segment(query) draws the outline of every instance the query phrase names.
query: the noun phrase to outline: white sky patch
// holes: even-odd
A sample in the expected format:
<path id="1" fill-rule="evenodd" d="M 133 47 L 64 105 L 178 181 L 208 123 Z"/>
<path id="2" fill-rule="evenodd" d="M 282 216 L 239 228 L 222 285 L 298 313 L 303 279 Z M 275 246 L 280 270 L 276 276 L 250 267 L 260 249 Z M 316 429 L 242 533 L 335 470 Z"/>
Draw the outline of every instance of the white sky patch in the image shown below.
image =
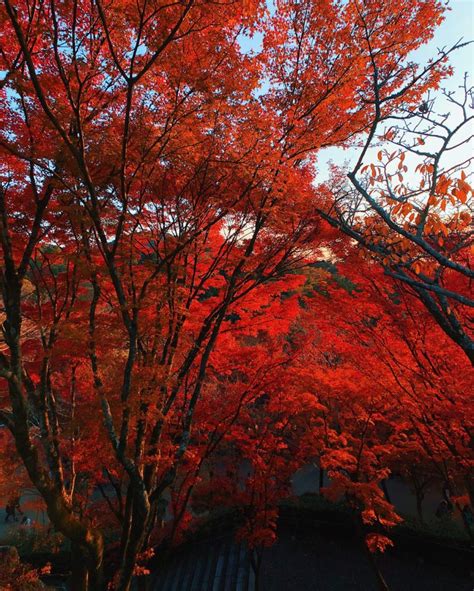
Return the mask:
<path id="1" fill-rule="evenodd" d="M 474 40 L 474 0 L 452 0 L 449 4 L 450 9 L 445 14 L 445 20 L 435 33 L 433 39 L 413 53 L 411 57 L 416 63 L 425 64 L 431 58 L 436 57 L 439 49 L 451 47 L 461 39 L 465 41 Z M 355 147 L 346 149 L 334 147 L 322 150 L 319 154 L 315 183 L 319 184 L 329 179 L 330 173 L 330 163 L 349 169 L 355 162 L 360 152 L 360 148 Z M 441 87 L 449 91 L 459 91 L 459 85 L 463 83 L 464 73 L 468 72 L 470 84 L 474 83 L 474 44 L 451 53 L 449 61 L 454 70 L 454 75 L 442 82 Z M 367 152 L 364 164 L 377 161 L 377 153 L 380 147 L 375 147 Z M 442 113 L 445 105 L 445 113 L 452 108 L 441 95 L 437 100 L 437 111 Z"/>

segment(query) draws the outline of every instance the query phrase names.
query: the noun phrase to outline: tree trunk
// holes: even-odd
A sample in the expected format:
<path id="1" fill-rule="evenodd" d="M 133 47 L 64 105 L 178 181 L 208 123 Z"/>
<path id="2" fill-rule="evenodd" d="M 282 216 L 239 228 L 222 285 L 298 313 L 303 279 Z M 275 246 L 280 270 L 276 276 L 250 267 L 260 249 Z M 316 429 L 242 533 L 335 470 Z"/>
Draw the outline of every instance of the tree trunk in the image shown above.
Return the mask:
<path id="1" fill-rule="evenodd" d="M 89 582 L 88 591 L 101 591 L 103 588 L 104 579 L 103 576 L 103 546 L 100 551 L 100 554 L 95 551 L 89 560 L 88 577 Z"/>
<path id="2" fill-rule="evenodd" d="M 365 543 L 364 539 L 364 545 L 373 571 L 376 577 L 379 590 L 382 591 L 390 591 L 389 587 L 384 578 L 381 572 L 377 562 L 376 557 L 370 550 Z"/>
<path id="3" fill-rule="evenodd" d="M 459 511 L 460 512 L 464 528 L 468 537 L 469 537 L 471 545 L 472 546 L 474 542 L 474 534 L 473 532 L 467 516 L 464 510 L 464 507 L 462 506 L 458 503 L 456 503 L 456 507 Z"/>
<path id="4" fill-rule="evenodd" d="M 354 517 L 355 525 L 358 536 L 363 546 L 370 565 L 374 574 L 376 578 L 379 591 L 390 591 L 390 589 L 384 578 L 382 573 L 378 565 L 376 558 L 374 554 L 368 547 L 365 540 L 365 535 L 364 526 L 360 514 L 356 513 Z"/>
<path id="5" fill-rule="evenodd" d="M 382 479 L 381 484 L 382 489 L 387 502 L 392 503 L 388 489 L 386 479 Z"/>
<path id="6" fill-rule="evenodd" d="M 468 493 L 471 507 L 474 512 L 474 476 L 470 474 L 465 477 L 465 480 L 466 486 Z"/>
<path id="7" fill-rule="evenodd" d="M 66 494 L 62 480 L 61 465 L 58 455 L 54 450 L 49 453 L 52 467 L 44 464 L 30 433 L 30 412 L 27 401 L 28 397 L 23 388 L 23 374 L 20 342 L 21 326 L 20 287 L 14 280 L 13 285 L 18 291 L 16 305 L 7 306 L 7 340 L 11 353 L 12 377 L 8 383 L 13 419 L 8 425 L 13 436 L 18 453 L 26 469 L 30 479 L 46 503 L 48 517 L 56 529 L 72 542 L 74 548 L 80 548 L 86 559 L 86 574 L 81 568 L 78 574 L 77 588 L 83 591 L 100 591 L 102 582 L 103 540 L 102 533 L 89 526 L 89 521 L 74 514 L 70 500 Z"/>
<path id="8" fill-rule="evenodd" d="M 69 499 L 65 496 L 65 492 L 52 483 L 49 476 L 40 463 L 38 452 L 30 441 L 27 422 L 21 420 L 21 415 L 19 411 L 20 416 L 17 420 L 13 433 L 18 452 L 27 470 L 31 481 L 37 489 L 46 503 L 47 513 L 50 521 L 56 530 L 63 534 L 72 544 L 74 549 L 80 548 L 84 558 L 86 575 L 81 568 L 76 588 L 81 591 L 100 591 L 102 586 L 103 550 L 103 537 L 101 532 L 91 527 L 87 520 L 74 514 Z"/>
<path id="9" fill-rule="evenodd" d="M 98 557 L 95 551 L 91 557 L 90 549 L 86 549 L 74 542 L 71 546 L 71 575 L 69 584 L 71 591 L 101 591 L 103 586 L 102 559 Z"/>
<path id="10" fill-rule="evenodd" d="M 418 519 L 419 519 L 420 523 L 424 524 L 423 505 L 424 493 L 420 491 L 416 491 L 416 503 Z"/>
<path id="11" fill-rule="evenodd" d="M 69 584 L 71 591 L 84 591 L 88 590 L 89 580 L 86 556 L 79 545 L 71 544 L 71 575 Z"/>
<path id="12" fill-rule="evenodd" d="M 131 526 L 129 532 L 128 538 L 125 542 L 121 558 L 121 564 L 117 591 L 130 591 L 135 566 L 138 555 L 142 549 L 144 540 L 149 513 L 145 512 L 143 507 L 139 506 L 139 502 L 134 501 L 131 516 Z"/>
<path id="13" fill-rule="evenodd" d="M 132 522 L 133 491 L 132 485 L 129 485 L 127 491 L 124 515 L 122 523 L 121 535 L 120 548 L 120 556 L 124 556 L 125 550 L 130 534 Z"/>
<path id="14" fill-rule="evenodd" d="M 263 557 L 263 548 L 256 548 L 251 550 L 250 551 L 250 560 L 251 566 L 254 572 L 255 580 L 254 591 L 260 591 L 260 574 Z"/>

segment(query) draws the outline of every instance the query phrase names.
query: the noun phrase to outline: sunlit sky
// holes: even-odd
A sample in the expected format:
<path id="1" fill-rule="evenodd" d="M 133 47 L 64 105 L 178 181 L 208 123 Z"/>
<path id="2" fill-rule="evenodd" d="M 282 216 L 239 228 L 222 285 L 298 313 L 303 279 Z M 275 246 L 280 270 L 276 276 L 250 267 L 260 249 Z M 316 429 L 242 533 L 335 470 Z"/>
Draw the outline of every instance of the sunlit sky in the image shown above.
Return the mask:
<path id="1" fill-rule="evenodd" d="M 436 48 L 451 45 L 462 38 L 466 41 L 470 40 L 474 40 L 474 0 L 451 0 L 449 3 L 450 10 L 446 12 L 446 19 L 438 29 L 433 39 L 428 45 L 417 52 L 417 56 L 424 61 L 432 55 Z M 459 74 L 465 71 L 470 71 L 472 74 L 474 59 L 474 45 L 459 52 L 451 58 L 451 62 Z"/>
<path id="2" fill-rule="evenodd" d="M 432 40 L 427 44 L 412 54 L 414 60 L 421 64 L 427 62 L 429 58 L 437 55 L 438 49 L 450 47 L 460 40 L 467 41 L 474 40 L 474 0 L 452 0 L 447 3 L 450 9 L 445 14 L 445 20 L 437 30 Z M 451 54 L 450 62 L 454 69 L 454 75 L 442 82 L 442 87 L 448 90 L 456 90 L 463 78 L 465 72 L 467 72 L 472 84 L 474 83 L 474 43 Z M 351 155 L 355 155 L 359 151 L 345 150 L 334 148 L 329 148 L 320 153 L 318 160 L 318 168 L 317 181 L 322 181 L 326 179 L 328 174 L 327 162 L 332 161 L 338 165 L 351 160 Z"/>

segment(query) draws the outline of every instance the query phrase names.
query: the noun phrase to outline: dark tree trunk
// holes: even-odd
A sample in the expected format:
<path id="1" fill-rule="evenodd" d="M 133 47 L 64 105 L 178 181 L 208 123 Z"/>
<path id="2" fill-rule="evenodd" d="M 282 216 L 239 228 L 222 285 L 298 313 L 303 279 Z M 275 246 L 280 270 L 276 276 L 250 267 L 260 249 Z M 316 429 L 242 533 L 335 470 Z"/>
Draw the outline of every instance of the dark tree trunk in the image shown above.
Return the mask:
<path id="1" fill-rule="evenodd" d="M 324 470 L 320 465 L 319 470 L 319 475 L 318 490 L 319 494 L 321 494 L 321 490 L 324 486 Z"/>
<path id="2" fill-rule="evenodd" d="M 472 530 L 472 528 L 467 518 L 467 517 L 462 509 L 460 509 L 463 523 L 465 530 L 470 540 L 472 546 L 473 543 L 474 545 L 474 534 Z"/>
<path id="3" fill-rule="evenodd" d="M 71 575 L 69 584 L 71 591 L 84 591 L 88 590 L 89 582 L 89 576 L 86 557 L 80 546 L 71 543 Z"/>
<path id="4" fill-rule="evenodd" d="M 124 515 L 122 523 L 121 535 L 120 548 L 120 556 L 124 555 L 126 546 L 130 535 L 130 531 L 132 522 L 132 515 L 133 493 L 133 488 L 129 484 L 127 491 L 125 506 Z"/>
<path id="5" fill-rule="evenodd" d="M 474 511 L 474 474 L 470 474 L 466 476 L 465 480 L 466 486 L 468 493 L 469 496 L 471 509 Z"/>
<path id="6" fill-rule="evenodd" d="M 420 523 L 424 524 L 423 505 L 424 495 L 425 494 L 421 491 L 416 490 L 416 505 L 418 518 L 420 522 Z"/>
<path id="7" fill-rule="evenodd" d="M 391 591 L 387 583 L 384 578 L 377 561 L 376 556 L 368 547 L 366 543 L 364 526 L 360 514 L 356 513 L 354 516 L 355 526 L 359 539 L 362 544 L 372 570 L 376 578 L 379 591 Z"/>
<path id="8" fill-rule="evenodd" d="M 364 540 L 364 544 L 366 551 L 367 555 L 373 571 L 376 577 L 379 590 L 382 591 L 390 591 L 390 589 L 384 578 L 382 573 L 378 565 L 376 557 L 374 553 L 370 551 Z"/>
<path id="9" fill-rule="evenodd" d="M 131 515 L 131 524 L 128 537 L 124 545 L 121 557 L 121 564 L 117 591 L 130 591 L 134 570 L 137 558 L 142 549 L 147 527 L 147 522 L 149 515 L 136 499 L 133 505 Z"/>
<path id="10" fill-rule="evenodd" d="M 256 548 L 250 551 L 250 563 L 255 576 L 255 582 L 254 591 L 260 591 L 260 576 L 261 568 L 263 557 L 263 548 Z"/>
<path id="11" fill-rule="evenodd" d="M 386 479 L 383 479 L 381 482 L 381 486 L 385 497 L 387 501 L 387 502 L 392 503 L 389 492 L 387 487 L 387 483 Z"/>

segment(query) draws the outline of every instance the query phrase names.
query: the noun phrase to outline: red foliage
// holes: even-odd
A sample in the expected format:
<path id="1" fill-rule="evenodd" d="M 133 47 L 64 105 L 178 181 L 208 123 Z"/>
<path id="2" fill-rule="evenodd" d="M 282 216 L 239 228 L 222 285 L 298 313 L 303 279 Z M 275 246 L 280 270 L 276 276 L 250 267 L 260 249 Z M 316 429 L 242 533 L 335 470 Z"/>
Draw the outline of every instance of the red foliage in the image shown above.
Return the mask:
<path id="1" fill-rule="evenodd" d="M 389 527 L 400 521 L 378 485 L 391 471 L 414 455 L 437 468 L 460 494 L 473 463 L 467 444 L 469 375 L 462 360 L 424 310 L 369 262 L 356 259 L 352 243 L 330 229 L 318 216 L 329 195 L 314 188 L 314 168 L 320 148 L 349 145 L 373 118 L 372 79 L 375 57 L 384 81 L 385 109 L 412 108 L 427 89 L 437 86 L 446 68 L 442 59 L 417 78 L 407 56 L 429 38 L 442 18 L 441 2 L 404 0 L 338 1 L 281 2 L 273 13 L 262 0 L 229 3 L 149 1 L 142 6 L 128 0 L 46 3 L 34 11 L 26 0 L 6 0 L 1 19 L 2 50 L 0 212 L 2 335 L 0 346 L 0 419 L 9 428 L 22 464 L 44 500 L 53 525 L 86 554 L 90 581 L 101 574 L 104 529 L 122 534 L 118 588 L 128 590 L 132 574 L 145 574 L 148 547 L 166 535 L 179 539 L 194 520 L 191 510 L 238 505 L 245 521 L 240 532 L 254 548 L 274 541 L 278 501 L 291 494 L 291 477 L 298 468 L 315 458 L 331 477 L 330 496 L 344 496 L 368 524 Z M 262 35 L 262 52 L 246 52 L 240 44 L 243 31 Z M 320 260 L 332 256 L 344 260 L 335 269 Z"/>

